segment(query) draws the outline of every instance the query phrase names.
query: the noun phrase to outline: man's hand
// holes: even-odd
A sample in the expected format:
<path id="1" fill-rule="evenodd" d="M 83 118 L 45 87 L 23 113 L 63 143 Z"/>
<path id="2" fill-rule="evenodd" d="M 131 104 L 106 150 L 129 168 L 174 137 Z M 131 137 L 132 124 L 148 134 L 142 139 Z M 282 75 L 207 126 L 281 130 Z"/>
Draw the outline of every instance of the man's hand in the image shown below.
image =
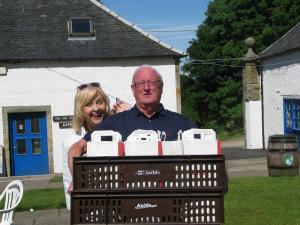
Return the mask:
<path id="1" fill-rule="evenodd" d="M 115 113 L 123 112 L 124 111 L 129 110 L 132 106 L 129 104 L 125 102 L 121 101 L 120 102 L 116 102 L 113 106 L 112 111 Z"/>
<path id="2" fill-rule="evenodd" d="M 73 180 L 69 185 L 67 192 L 70 193 L 73 191 Z"/>
<path id="3" fill-rule="evenodd" d="M 75 157 L 83 155 L 85 152 L 86 154 L 86 149 L 87 143 L 84 139 L 80 139 L 80 140 L 72 145 L 68 153 L 68 165 L 71 173 L 73 176 L 73 157 Z"/>

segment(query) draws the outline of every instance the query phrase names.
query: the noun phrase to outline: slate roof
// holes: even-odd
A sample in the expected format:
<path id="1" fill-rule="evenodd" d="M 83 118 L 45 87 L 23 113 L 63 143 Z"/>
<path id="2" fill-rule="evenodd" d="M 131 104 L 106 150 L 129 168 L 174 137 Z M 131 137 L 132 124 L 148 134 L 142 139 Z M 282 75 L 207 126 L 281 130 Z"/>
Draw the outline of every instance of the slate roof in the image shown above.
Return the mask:
<path id="1" fill-rule="evenodd" d="M 77 59 L 101 59 L 143 57 L 154 57 L 161 56 L 177 58 L 183 57 L 184 53 L 165 44 L 151 35 L 145 32 L 133 24 L 122 18 L 99 2 L 95 0 L 0 0 L 0 61 L 13 60 L 24 60 Z M 85 17 L 89 17 L 93 19 L 96 32 L 96 40 L 68 40 L 67 20 L 78 16 Z"/>
<path id="2" fill-rule="evenodd" d="M 259 58 L 263 59 L 264 58 L 268 58 L 273 56 L 282 54 L 292 50 L 295 50 L 300 49 L 300 22 L 299 22 L 290 30 L 278 40 L 266 49 L 263 52 L 259 54 Z"/>

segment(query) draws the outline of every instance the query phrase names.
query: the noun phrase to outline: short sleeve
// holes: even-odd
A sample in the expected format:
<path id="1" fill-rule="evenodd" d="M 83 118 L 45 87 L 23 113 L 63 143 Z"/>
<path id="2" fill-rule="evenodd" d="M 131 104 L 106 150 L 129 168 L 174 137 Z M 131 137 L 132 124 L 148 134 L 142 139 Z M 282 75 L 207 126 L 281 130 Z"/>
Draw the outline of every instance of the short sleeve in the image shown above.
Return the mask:
<path id="1" fill-rule="evenodd" d="M 87 142 L 91 141 L 91 133 L 93 132 L 90 131 L 88 132 L 84 135 L 83 139 Z"/>

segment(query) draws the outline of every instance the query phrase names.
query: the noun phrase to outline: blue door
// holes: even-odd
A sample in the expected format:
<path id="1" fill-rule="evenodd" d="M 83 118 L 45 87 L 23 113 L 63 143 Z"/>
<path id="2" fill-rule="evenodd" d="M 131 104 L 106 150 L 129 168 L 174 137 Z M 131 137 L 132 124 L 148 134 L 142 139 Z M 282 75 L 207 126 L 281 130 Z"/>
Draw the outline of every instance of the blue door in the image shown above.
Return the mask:
<path id="1" fill-rule="evenodd" d="M 10 145 L 10 149 L 11 167 L 12 175 L 16 176 L 25 175 L 34 175 L 47 174 L 49 173 L 48 164 L 48 154 L 47 137 L 46 114 L 45 112 L 35 112 L 31 113 L 13 113 L 8 115 L 9 123 Z"/>
<path id="2" fill-rule="evenodd" d="M 287 134 L 293 134 L 297 135 L 298 139 L 298 145 L 300 148 L 300 99 L 284 99 L 284 133 Z"/>

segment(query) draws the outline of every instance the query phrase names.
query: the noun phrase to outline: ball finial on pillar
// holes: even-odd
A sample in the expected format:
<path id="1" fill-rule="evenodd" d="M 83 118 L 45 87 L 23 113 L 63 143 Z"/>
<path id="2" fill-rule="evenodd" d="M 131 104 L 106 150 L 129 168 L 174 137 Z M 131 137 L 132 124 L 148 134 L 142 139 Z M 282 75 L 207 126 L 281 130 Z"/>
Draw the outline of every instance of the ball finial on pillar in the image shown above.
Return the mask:
<path id="1" fill-rule="evenodd" d="M 250 61 L 256 60 L 258 57 L 254 52 L 252 48 L 253 48 L 255 44 L 255 39 L 253 37 L 249 37 L 245 39 L 245 45 L 247 46 L 248 50 L 246 54 L 243 59 L 243 61 L 249 62 Z"/>
<path id="2" fill-rule="evenodd" d="M 249 37 L 245 39 L 245 43 L 248 48 L 253 48 L 255 44 L 255 39 L 253 37 Z"/>

